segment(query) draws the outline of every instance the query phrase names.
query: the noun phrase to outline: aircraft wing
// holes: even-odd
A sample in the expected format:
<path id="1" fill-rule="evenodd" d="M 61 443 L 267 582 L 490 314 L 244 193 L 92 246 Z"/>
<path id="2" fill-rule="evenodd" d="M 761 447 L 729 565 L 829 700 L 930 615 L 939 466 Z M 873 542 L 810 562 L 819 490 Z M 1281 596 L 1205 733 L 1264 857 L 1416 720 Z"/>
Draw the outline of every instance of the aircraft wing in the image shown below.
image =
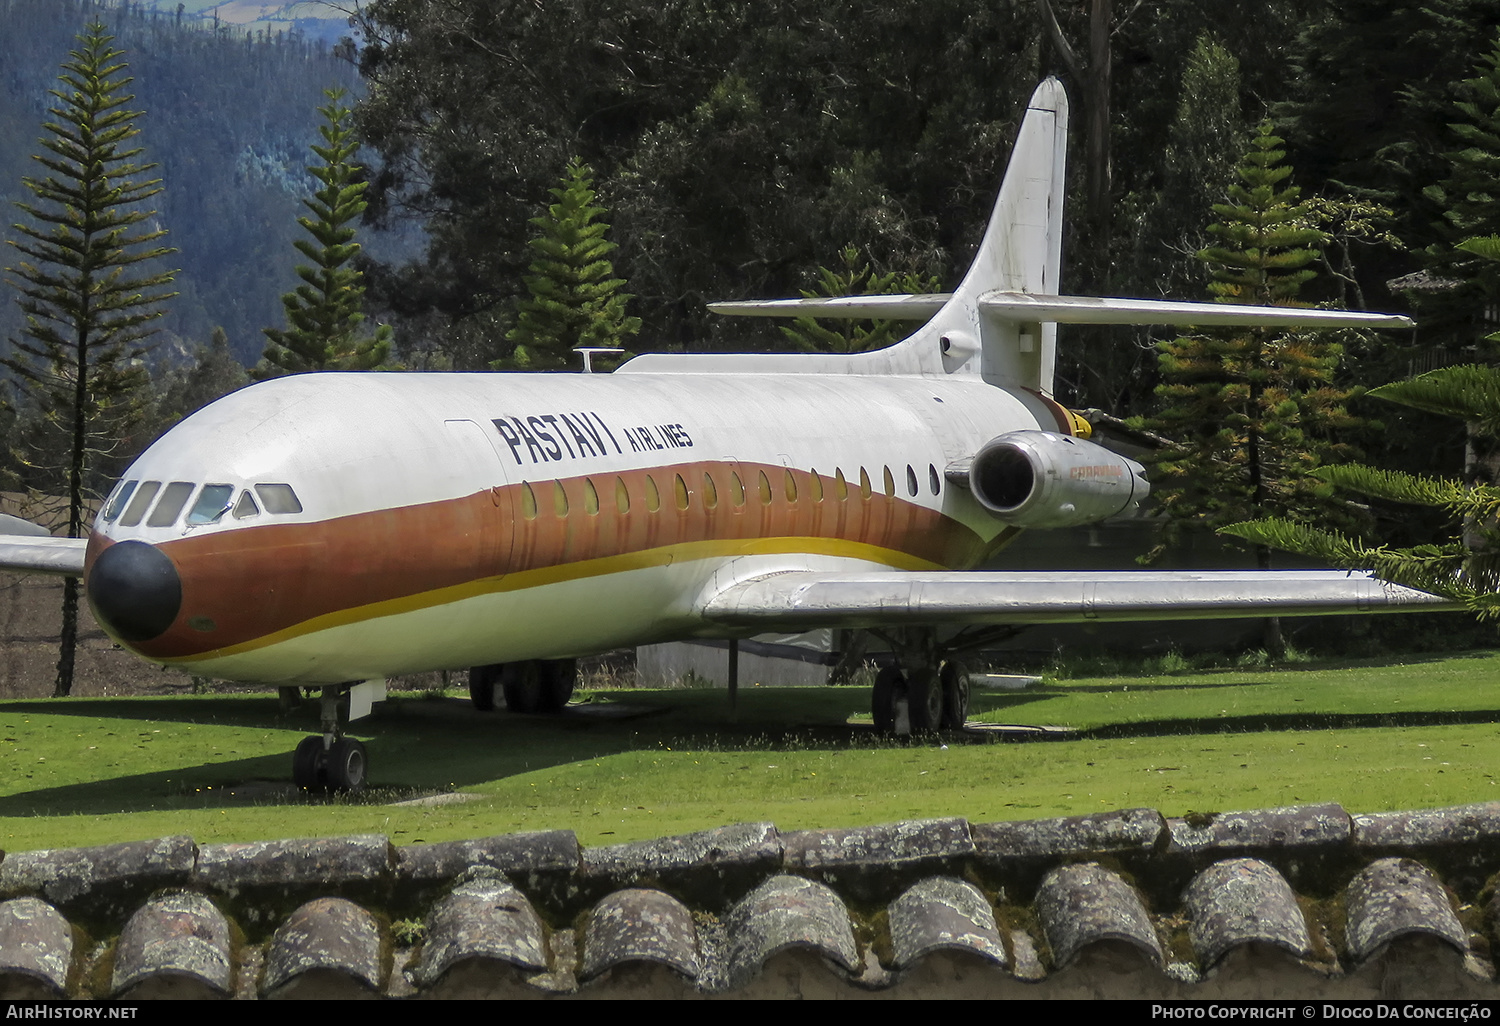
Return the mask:
<path id="1" fill-rule="evenodd" d="M 28 573 L 39 573 L 60 576 L 82 576 L 87 540 L 46 536 L 15 535 L 0 533 L 0 571 L 12 571 Z"/>
<path id="2" fill-rule="evenodd" d="M 1283 571 L 960 572 L 868 573 L 783 572 L 740 582 L 711 595 L 701 610 L 705 619 L 718 624 L 766 630 L 781 626 L 816 627 L 886 627 L 937 624 L 1014 624 L 1318 615 L 1322 614 L 1461 610 L 1461 603 L 1391 584 L 1362 572 L 1289 570 Z"/>

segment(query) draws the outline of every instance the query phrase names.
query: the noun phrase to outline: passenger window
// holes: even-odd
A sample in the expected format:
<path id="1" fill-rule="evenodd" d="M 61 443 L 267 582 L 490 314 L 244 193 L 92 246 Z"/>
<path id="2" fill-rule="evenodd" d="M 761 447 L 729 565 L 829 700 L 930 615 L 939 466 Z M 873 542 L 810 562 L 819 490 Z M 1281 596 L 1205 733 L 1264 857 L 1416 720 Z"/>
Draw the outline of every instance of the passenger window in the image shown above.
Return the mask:
<path id="1" fill-rule="evenodd" d="M 240 496 L 234 507 L 233 516 L 237 519 L 245 519 L 258 516 L 260 512 L 250 490 L 246 489 Z"/>
<path id="2" fill-rule="evenodd" d="M 147 520 L 147 527 L 169 527 L 175 522 L 197 485 L 187 482 L 172 482 L 163 489 L 161 498 Z"/>
<path id="3" fill-rule="evenodd" d="M 108 503 L 103 515 L 106 522 L 114 522 L 119 516 L 138 484 L 134 479 L 123 483 Z"/>
<path id="4" fill-rule="evenodd" d="M 597 491 L 590 478 L 585 478 L 584 482 L 585 496 L 585 512 L 590 515 L 597 515 L 599 511 L 599 501 Z"/>
<path id="5" fill-rule="evenodd" d="M 554 480 L 553 487 L 553 504 L 554 512 L 557 517 L 566 517 L 569 511 L 569 504 L 565 489 L 559 481 Z"/>
<path id="6" fill-rule="evenodd" d="M 615 500 L 618 513 L 622 515 L 628 514 L 630 509 L 630 503 L 628 489 L 622 478 L 617 476 L 615 486 Z"/>
<path id="7" fill-rule="evenodd" d="M 811 484 L 812 500 L 817 503 L 821 503 L 824 498 L 824 489 L 822 479 L 814 468 L 811 473 Z"/>
<path id="8" fill-rule="evenodd" d="M 702 493 L 704 506 L 708 509 L 716 509 L 718 500 L 717 489 L 711 476 L 706 470 L 703 475 L 703 489 Z"/>
<path id="9" fill-rule="evenodd" d="M 120 521 L 120 526 L 131 527 L 139 524 L 147 509 L 161 487 L 161 483 L 157 481 L 147 481 L 142 483 L 136 491 L 133 499 Z"/>
<path id="10" fill-rule="evenodd" d="M 690 496 L 686 485 L 680 474 L 675 475 L 674 490 L 677 509 L 684 510 L 688 509 Z"/>
<path id="11" fill-rule="evenodd" d="M 658 488 L 652 476 L 648 473 L 646 476 L 646 498 L 648 511 L 652 513 L 658 512 L 660 508 L 660 497 Z"/>
<path id="12" fill-rule="evenodd" d="M 191 526 L 215 523 L 230 509 L 230 500 L 234 491 L 233 486 L 224 484 L 207 484 L 203 489 L 189 512 L 186 523 Z"/>
<path id="13" fill-rule="evenodd" d="M 883 494 L 887 497 L 892 499 L 895 495 L 895 486 L 893 474 L 889 466 L 883 466 Z"/>
<path id="14" fill-rule="evenodd" d="M 531 485 L 527 482 L 523 482 L 521 488 L 522 510 L 523 518 L 529 521 L 536 518 L 538 511 L 537 501 Z"/>
<path id="15" fill-rule="evenodd" d="M 914 497 L 918 494 L 919 488 L 916 472 L 910 464 L 906 469 L 907 482 L 909 494 Z"/>
<path id="16" fill-rule="evenodd" d="M 737 472 L 731 471 L 731 499 L 734 506 L 741 507 L 745 504 L 745 489 L 742 481 Z"/>
<path id="17" fill-rule="evenodd" d="M 265 511 L 272 514 L 291 514 L 303 512 L 303 507 L 289 484 L 255 484 L 255 490 Z"/>
<path id="18" fill-rule="evenodd" d="M 795 478 L 790 468 L 784 470 L 784 492 L 786 500 L 790 503 L 795 503 L 798 498 L 798 491 Z"/>
<path id="19" fill-rule="evenodd" d="M 941 479 L 935 465 L 929 464 L 929 480 L 931 491 L 934 496 L 939 495 L 941 490 Z"/>
<path id="20" fill-rule="evenodd" d="M 865 469 L 861 466 L 859 479 L 861 498 L 864 500 L 870 500 L 872 493 L 872 488 L 869 476 Z"/>
<path id="21" fill-rule="evenodd" d="M 836 468 L 835 487 L 835 492 L 837 500 L 842 502 L 848 500 L 848 484 L 842 473 L 841 469 Z"/>
<path id="22" fill-rule="evenodd" d="M 770 483 L 767 476 L 764 471 L 759 471 L 759 492 L 760 500 L 763 505 L 769 505 L 772 500 L 772 491 Z"/>

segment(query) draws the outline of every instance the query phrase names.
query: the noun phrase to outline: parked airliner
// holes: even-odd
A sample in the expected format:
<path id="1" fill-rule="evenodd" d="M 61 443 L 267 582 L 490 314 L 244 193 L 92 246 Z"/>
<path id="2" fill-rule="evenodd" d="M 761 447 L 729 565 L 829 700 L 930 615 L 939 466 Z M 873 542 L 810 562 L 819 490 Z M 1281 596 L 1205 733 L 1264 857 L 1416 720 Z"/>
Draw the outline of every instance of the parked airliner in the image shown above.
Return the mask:
<path id="1" fill-rule="evenodd" d="M 299 785 L 360 786 L 367 754 L 340 728 L 336 697 L 349 690 L 355 716 L 380 697 L 389 675 L 470 667 L 474 704 L 488 708 L 498 682 L 511 709 L 556 711 L 571 694 L 574 658 L 620 646 L 830 625 L 886 629 L 901 662 L 878 677 L 873 704 L 878 727 L 904 715 L 915 729 L 963 724 L 968 684 L 933 626 L 1443 607 L 1438 599 L 1359 575 L 1328 572 L 1005 574 L 969 571 L 1025 529 L 1084 524 L 1133 510 L 1149 492 L 1142 466 L 1088 440 L 1088 423 L 1050 398 L 1057 322 L 1409 327 L 1405 318 L 1366 313 L 1059 296 L 1067 101 L 1059 82 L 1048 79 L 1031 98 L 990 223 L 969 273 L 952 295 L 722 304 L 723 313 L 871 315 L 924 320 L 915 334 L 886 350 L 850 355 L 643 355 L 610 374 L 310 374 L 265 381 L 220 399 L 171 429 L 136 460 L 108 497 L 86 541 L 0 535 L 0 568 L 82 574 L 93 613 L 112 638 L 144 659 L 214 678 L 324 688 L 324 734 L 305 739 L 293 760 Z"/>

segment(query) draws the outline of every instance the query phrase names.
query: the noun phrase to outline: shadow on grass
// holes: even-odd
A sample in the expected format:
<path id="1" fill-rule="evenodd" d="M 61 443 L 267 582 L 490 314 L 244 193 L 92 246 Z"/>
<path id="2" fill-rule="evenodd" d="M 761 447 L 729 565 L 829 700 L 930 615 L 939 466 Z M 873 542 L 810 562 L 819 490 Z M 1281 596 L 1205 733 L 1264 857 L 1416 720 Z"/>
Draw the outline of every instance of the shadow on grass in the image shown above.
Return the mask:
<path id="1" fill-rule="evenodd" d="M 1327 713 L 1307 714 L 1268 714 L 1230 717 L 1158 719 L 1079 730 L 1071 737 L 1084 740 L 1133 738 L 1162 736 L 1341 730 L 1416 727 L 1495 723 L 1500 722 L 1500 709 L 1483 710 L 1436 711 L 1348 714 Z"/>

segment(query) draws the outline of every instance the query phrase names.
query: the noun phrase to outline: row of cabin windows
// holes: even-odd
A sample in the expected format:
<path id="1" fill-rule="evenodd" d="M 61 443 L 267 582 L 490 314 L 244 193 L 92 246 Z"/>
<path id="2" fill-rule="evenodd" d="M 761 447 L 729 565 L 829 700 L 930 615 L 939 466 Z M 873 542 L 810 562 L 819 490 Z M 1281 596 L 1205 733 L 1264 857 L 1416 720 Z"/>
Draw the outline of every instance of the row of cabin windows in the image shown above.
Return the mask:
<path id="1" fill-rule="evenodd" d="M 131 480 L 123 483 L 107 503 L 103 513 L 103 521 L 126 527 L 138 526 L 144 517 L 147 527 L 170 527 L 175 523 L 197 489 L 197 497 L 187 514 L 186 525 L 196 526 L 218 522 L 231 509 L 236 520 L 259 516 L 262 511 L 272 514 L 302 513 L 302 506 L 291 486 L 283 483 L 257 484 L 242 491 L 234 502 L 235 487 L 227 484 L 205 484 L 200 491 L 196 483 L 182 482 L 139 481 Z"/>
<path id="2" fill-rule="evenodd" d="M 719 487 L 711 471 L 702 474 L 701 500 L 706 509 L 716 509 L 719 504 Z M 729 471 L 728 499 L 735 508 L 744 507 L 747 499 L 747 489 L 737 471 Z M 522 515 L 527 520 L 535 519 L 541 507 L 531 483 L 523 482 L 521 487 Z M 569 513 L 568 495 L 560 482 L 552 481 L 550 509 L 555 516 L 562 517 Z M 601 499 L 592 478 L 585 477 L 583 483 L 584 512 L 590 515 L 599 513 Z M 648 473 L 645 477 L 645 506 L 650 513 L 657 513 L 662 505 L 662 496 L 654 477 Z M 631 507 L 631 495 L 622 477 L 614 479 L 614 504 L 619 515 L 629 514 Z M 681 474 L 674 474 L 673 501 L 679 511 L 688 510 L 691 497 L 687 483 Z M 757 474 L 756 492 L 761 505 L 770 505 L 775 497 L 771 478 L 762 470 Z M 799 488 L 793 472 L 788 468 L 782 474 L 781 491 L 786 503 L 799 501 Z M 836 501 L 848 501 L 851 489 L 840 468 L 828 485 Z M 825 479 L 813 469 L 809 486 L 811 502 L 820 503 L 826 498 Z M 875 492 L 868 473 L 862 466 L 859 475 L 858 490 L 862 500 L 869 500 Z M 896 488 L 893 473 L 888 466 L 883 468 L 883 495 L 894 498 Z M 914 498 L 919 492 L 917 471 L 909 464 L 906 468 L 907 493 Z M 928 484 L 933 496 L 940 495 L 942 479 L 934 465 L 929 465 Z"/>

